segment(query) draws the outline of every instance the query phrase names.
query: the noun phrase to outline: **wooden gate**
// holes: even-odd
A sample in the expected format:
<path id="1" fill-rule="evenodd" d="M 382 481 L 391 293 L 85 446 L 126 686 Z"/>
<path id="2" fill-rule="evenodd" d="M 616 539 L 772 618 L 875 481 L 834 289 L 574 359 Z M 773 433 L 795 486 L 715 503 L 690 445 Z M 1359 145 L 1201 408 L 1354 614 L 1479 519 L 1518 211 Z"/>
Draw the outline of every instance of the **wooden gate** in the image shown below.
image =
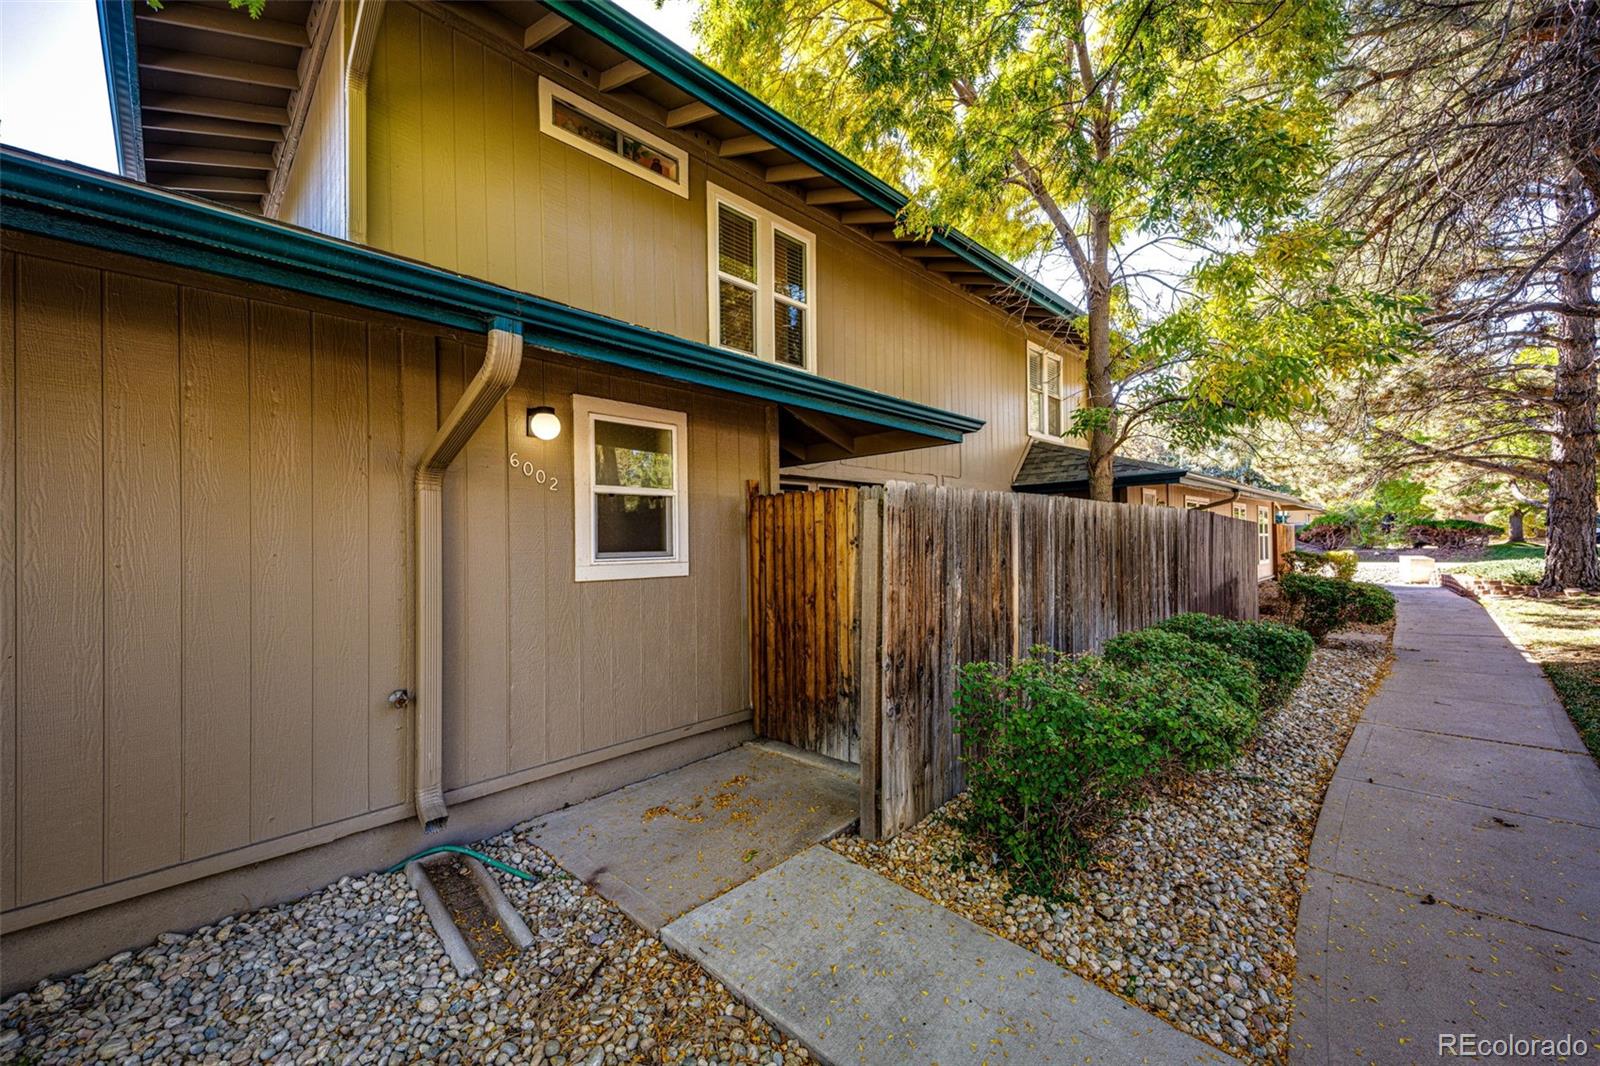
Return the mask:
<path id="1" fill-rule="evenodd" d="M 750 496 L 749 534 L 752 697 L 757 734 L 846 762 L 860 762 L 857 725 L 858 643 L 861 632 L 859 584 L 860 548 L 860 489 L 831 489 Z"/>

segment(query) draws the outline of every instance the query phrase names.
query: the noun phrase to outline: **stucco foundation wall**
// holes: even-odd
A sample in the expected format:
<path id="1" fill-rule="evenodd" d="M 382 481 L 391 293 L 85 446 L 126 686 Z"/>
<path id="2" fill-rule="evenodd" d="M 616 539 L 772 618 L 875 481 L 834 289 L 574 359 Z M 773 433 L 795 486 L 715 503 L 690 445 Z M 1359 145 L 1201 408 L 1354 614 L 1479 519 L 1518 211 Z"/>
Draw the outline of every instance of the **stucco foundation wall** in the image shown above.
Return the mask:
<path id="1" fill-rule="evenodd" d="M 417 459 L 483 356 L 483 339 L 10 232 L 0 259 L 0 688 L 0 931 L 16 930 L 410 819 L 411 716 L 387 701 L 391 690 L 413 688 L 411 476 Z M 775 415 L 767 405 L 652 383 L 642 376 L 591 370 L 529 350 L 519 382 L 450 470 L 445 489 L 446 616 L 444 734 L 447 799 L 455 805 L 616 755 L 747 722 L 743 519 L 745 481 L 772 481 Z M 574 580 L 570 392 L 574 390 L 687 412 L 691 566 L 689 577 L 578 585 Z M 566 431 L 539 451 L 522 427 L 537 392 L 561 409 Z M 509 469 L 513 450 L 558 478 L 556 490 Z"/>

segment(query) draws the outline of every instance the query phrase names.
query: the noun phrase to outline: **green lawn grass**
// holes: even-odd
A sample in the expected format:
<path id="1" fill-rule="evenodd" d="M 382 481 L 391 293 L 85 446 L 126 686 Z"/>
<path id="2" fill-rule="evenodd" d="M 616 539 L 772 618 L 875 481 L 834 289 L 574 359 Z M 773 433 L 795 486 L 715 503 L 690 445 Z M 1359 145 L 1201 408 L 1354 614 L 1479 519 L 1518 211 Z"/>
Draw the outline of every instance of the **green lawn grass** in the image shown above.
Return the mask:
<path id="1" fill-rule="evenodd" d="M 1484 554 L 1484 560 L 1489 561 L 1499 560 L 1544 559 L 1546 549 L 1541 545 L 1525 542 L 1517 543 L 1503 542 L 1489 545 Z"/>
<path id="2" fill-rule="evenodd" d="M 1591 754 L 1600 762 L 1600 595 L 1571 598 L 1539 599 L 1490 597 L 1483 604 L 1531 657 L 1541 664 Z"/>

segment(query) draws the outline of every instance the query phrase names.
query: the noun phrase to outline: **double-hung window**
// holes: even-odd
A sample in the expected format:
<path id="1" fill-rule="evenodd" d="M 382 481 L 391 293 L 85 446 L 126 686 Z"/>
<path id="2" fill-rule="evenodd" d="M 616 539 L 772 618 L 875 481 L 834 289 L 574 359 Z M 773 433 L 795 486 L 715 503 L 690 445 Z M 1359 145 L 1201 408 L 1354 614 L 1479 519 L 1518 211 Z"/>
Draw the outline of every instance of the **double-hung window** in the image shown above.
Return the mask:
<path id="1" fill-rule="evenodd" d="M 1265 506 L 1258 506 L 1258 526 L 1259 562 L 1270 562 L 1272 558 L 1272 547 L 1273 529 L 1272 512 L 1270 508 Z"/>
<path id="2" fill-rule="evenodd" d="M 710 334 L 713 344 L 789 366 L 813 371 L 815 359 L 815 236 L 736 195 L 707 183 L 710 276 Z"/>
<path id="3" fill-rule="evenodd" d="M 687 498 L 685 452 L 687 431 L 685 414 L 585 396 L 573 396 L 576 576 L 578 581 L 678 576 L 688 574 Z"/>
<path id="4" fill-rule="evenodd" d="M 1031 434 L 1056 439 L 1064 434 L 1070 414 L 1063 356 L 1031 344 L 1028 349 L 1028 426 Z"/>

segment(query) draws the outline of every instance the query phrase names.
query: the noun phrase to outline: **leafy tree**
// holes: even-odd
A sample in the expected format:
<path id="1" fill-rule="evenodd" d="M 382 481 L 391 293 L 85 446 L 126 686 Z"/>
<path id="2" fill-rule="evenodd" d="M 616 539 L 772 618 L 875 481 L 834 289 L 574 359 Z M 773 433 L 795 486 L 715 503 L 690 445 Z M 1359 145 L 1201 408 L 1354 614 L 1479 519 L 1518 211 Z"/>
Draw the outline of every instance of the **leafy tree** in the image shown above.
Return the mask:
<path id="1" fill-rule="evenodd" d="M 1350 295 L 1326 281 L 1328 231 L 1298 217 L 1329 163 L 1329 108 L 1319 89 L 1340 54 L 1345 26 L 1337 0 L 1271 5 L 1233 0 L 705 0 L 696 28 L 710 60 L 801 122 L 910 191 L 912 201 L 897 224 L 906 232 L 959 227 L 1016 259 L 1065 264 L 1080 284 L 1087 312 L 1075 326 L 1086 344 L 1087 397 L 1071 428 L 1090 437 L 1092 496 L 1111 498 L 1113 453 L 1141 420 L 1157 419 L 1194 441 L 1263 417 L 1284 417 L 1319 398 L 1322 379 L 1366 363 L 1405 337 L 1407 302 Z M 1151 330 L 1142 292 L 1153 281 L 1140 264 L 1163 242 L 1209 258 L 1177 297 L 1183 309 Z"/>
<path id="2" fill-rule="evenodd" d="M 1600 568 L 1593 548 L 1596 496 L 1597 303 L 1593 285 L 1600 221 L 1600 9 L 1576 0 L 1350 0 L 1354 52 L 1335 80 L 1330 102 L 1340 110 L 1339 163 L 1325 189 L 1330 220 L 1365 235 L 1340 268 L 1372 288 L 1426 294 L 1429 341 L 1421 358 L 1374 376 L 1352 393 L 1345 432 L 1360 432 L 1381 469 L 1470 470 L 1496 479 L 1520 503 L 1548 508 L 1547 586 L 1600 588 Z"/>

